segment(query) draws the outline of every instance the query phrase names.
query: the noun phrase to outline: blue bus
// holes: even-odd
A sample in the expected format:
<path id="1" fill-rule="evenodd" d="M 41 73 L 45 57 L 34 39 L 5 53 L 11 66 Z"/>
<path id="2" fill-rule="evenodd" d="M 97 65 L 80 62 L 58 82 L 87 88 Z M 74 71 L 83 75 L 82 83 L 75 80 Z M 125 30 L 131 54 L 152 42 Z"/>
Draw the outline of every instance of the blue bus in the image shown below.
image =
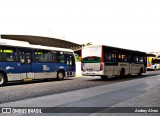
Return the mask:
<path id="1" fill-rule="evenodd" d="M 2 86 L 11 81 L 20 81 L 18 80 L 27 81 L 29 80 L 40 79 L 57 78 L 58 80 L 62 80 L 66 77 L 74 77 L 75 75 L 75 63 L 74 54 L 73 50 L 61 48 L 43 46 L 39 45 L 33 45 L 23 41 L 10 40 L 4 39 L 0 39 L 0 86 Z"/>

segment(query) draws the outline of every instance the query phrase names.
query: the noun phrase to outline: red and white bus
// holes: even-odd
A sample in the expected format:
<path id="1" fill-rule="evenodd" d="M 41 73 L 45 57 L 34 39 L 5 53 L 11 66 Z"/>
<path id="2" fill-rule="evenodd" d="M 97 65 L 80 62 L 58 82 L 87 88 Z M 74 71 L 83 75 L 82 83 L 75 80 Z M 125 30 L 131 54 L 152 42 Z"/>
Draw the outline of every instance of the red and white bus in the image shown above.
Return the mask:
<path id="1" fill-rule="evenodd" d="M 104 79 L 111 76 L 120 76 L 122 77 L 126 75 L 137 74 L 141 75 L 146 72 L 147 62 L 147 54 L 144 52 L 136 51 L 132 50 L 124 49 L 113 47 L 101 45 L 89 45 L 91 46 L 86 46 L 82 48 L 82 75 L 85 76 L 101 76 L 102 79 Z"/>

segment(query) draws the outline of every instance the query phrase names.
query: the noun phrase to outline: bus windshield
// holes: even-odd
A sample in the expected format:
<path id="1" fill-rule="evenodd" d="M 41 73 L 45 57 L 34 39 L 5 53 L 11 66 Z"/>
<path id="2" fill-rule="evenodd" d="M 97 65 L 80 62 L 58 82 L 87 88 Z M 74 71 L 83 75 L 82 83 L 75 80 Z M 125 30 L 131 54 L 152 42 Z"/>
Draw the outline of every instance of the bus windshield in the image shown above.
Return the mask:
<path id="1" fill-rule="evenodd" d="M 91 47 L 87 48 L 89 47 L 84 47 L 82 50 L 82 63 L 96 63 L 100 62 L 101 58 L 101 47 L 97 46 L 99 47 Z"/>
<path id="2" fill-rule="evenodd" d="M 154 64 L 159 63 L 159 59 L 152 59 L 152 64 Z"/>

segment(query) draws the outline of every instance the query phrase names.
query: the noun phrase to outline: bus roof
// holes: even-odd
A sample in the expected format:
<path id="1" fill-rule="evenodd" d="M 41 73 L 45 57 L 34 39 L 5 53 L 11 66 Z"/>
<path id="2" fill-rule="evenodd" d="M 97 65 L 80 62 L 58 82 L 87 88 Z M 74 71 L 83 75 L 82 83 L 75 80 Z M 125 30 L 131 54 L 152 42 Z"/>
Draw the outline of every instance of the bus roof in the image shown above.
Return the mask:
<path id="1" fill-rule="evenodd" d="M 147 57 L 150 59 L 160 59 L 159 57 Z"/>
<path id="2" fill-rule="evenodd" d="M 147 53 L 145 52 L 134 50 L 126 49 L 115 47 L 103 45 L 87 45 L 89 46 L 84 46 L 85 48 L 90 47 L 106 47 L 106 48 L 118 50 L 123 51 L 130 52 L 134 52 L 142 54 L 146 54 L 147 56 Z"/>
<path id="3" fill-rule="evenodd" d="M 148 57 L 156 57 L 156 55 L 154 54 L 147 54 Z"/>
<path id="4" fill-rule="evenodd" d="M 39 45 L 28 44 L 30 43 L 25 41 L 12 40 L 6 39 L 1 39 L 0 37 L 0 45 L 5 46 L 9 46 L 20 47 L 29 48 L 38 49 L 49 50 L 64 51 L 69 52 L 73 52 L 73 50 L 69 49 L 55 47 L 51 47 Z"/>

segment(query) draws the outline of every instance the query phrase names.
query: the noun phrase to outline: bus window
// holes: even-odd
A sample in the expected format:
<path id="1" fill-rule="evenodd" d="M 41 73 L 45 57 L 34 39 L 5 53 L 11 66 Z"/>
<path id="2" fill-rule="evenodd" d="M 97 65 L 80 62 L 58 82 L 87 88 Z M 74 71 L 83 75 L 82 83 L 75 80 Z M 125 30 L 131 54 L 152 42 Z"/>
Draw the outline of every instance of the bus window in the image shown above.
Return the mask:
<path id="1" fill-rule="evenodd" d="M 72 65 L 73 64 L 72 55 L 73 54 L 67 53 L 65 55 L 65 63 L 68 65 Z"/>
<path id="2" fill-rule="evenodd" d="M 118 61 L 121 62 L 122 60 L 122 55 L 120 54 L 118 54 Z"/>
<path id="3" fill-rule="evenodd" d="M 47 52 L 44 52 L 43 56 L 44 54 L 44 62 L 52 62 L 52 55 L 50 51 L 45 51 Z"/>
<path id="4" fill-rule="evenodd" d="M 112 62 L 116 62 L 117 56 L 115 53 L 112 53 L 112 57 L 111 60 Z"/>
<path id="5" fill-rule="evenodd" d="M 57 62 L 57 59 L 56 56 L 57 58 L 56 54 L 55 50 L 52 54 L 53 58 L 53 62 Z"/>
<path id="6" fill-rule="evenodd" d="M 132 58 L 132 62 L 138 62 L 138 56 L 133 56 Z"/>
<path id="7" fill-rule="evenodd" d="M 157 62 L 157 60 L 156 59 L 152 59 L 152 64 L 156 64 Z"/>
<path id="8" fill-rule="evenodd" d="M 123 62 L 127 62 L 128 61 L 127 56 L 128 55 L 122 55 L 122 60 Z"/>
<path id="9" fill-rule="evenodd" d="M 64 59 L 64 53 L 62 52 L 57 52 L 57 62 L 64 63 L 65 62 Z"/>
<path id="10" fill-rule="evenodd" d="M 12 62 L 16 61 L 16 59 L 15 50 L 10 48 L 4 48 L 3 51 L 3 61 L 7 61 Z"/>
<path id="11" fill-rule="evenodd" d="M 112 58 L 111 53 L 105 53 L 105 61 L 107 62 L 111 62 L 111 56 Z"/>
<path id="12" fill-rule="evenodd" d="M 143 59 L 145 59 L 143 57 L 139 57 L 139 62 L 142 63 L 143 63 Z"/>
<path id="13" fill-rule="evenodd" d="M 105 62 L 116 62 L 117 56 L 115 53 L 114 53 L 109 52 L 105 53 Z"/>
<path id="14" fill-rule="evenodd" d="M 52 56 L 51 51 L 43 50 L 38 50 L 34 52 L 35 56 L 34 54 L 35 58 L 35 61 L 38 62 L 52 62 Z"/>
<path id="15" fill-rule="evenodd" d="M 35 62 L 39 62 L 39 54 L 40 54 L 42 53 L 37 50 L 35 50 L 34 53 L 34 60 Z"/>

